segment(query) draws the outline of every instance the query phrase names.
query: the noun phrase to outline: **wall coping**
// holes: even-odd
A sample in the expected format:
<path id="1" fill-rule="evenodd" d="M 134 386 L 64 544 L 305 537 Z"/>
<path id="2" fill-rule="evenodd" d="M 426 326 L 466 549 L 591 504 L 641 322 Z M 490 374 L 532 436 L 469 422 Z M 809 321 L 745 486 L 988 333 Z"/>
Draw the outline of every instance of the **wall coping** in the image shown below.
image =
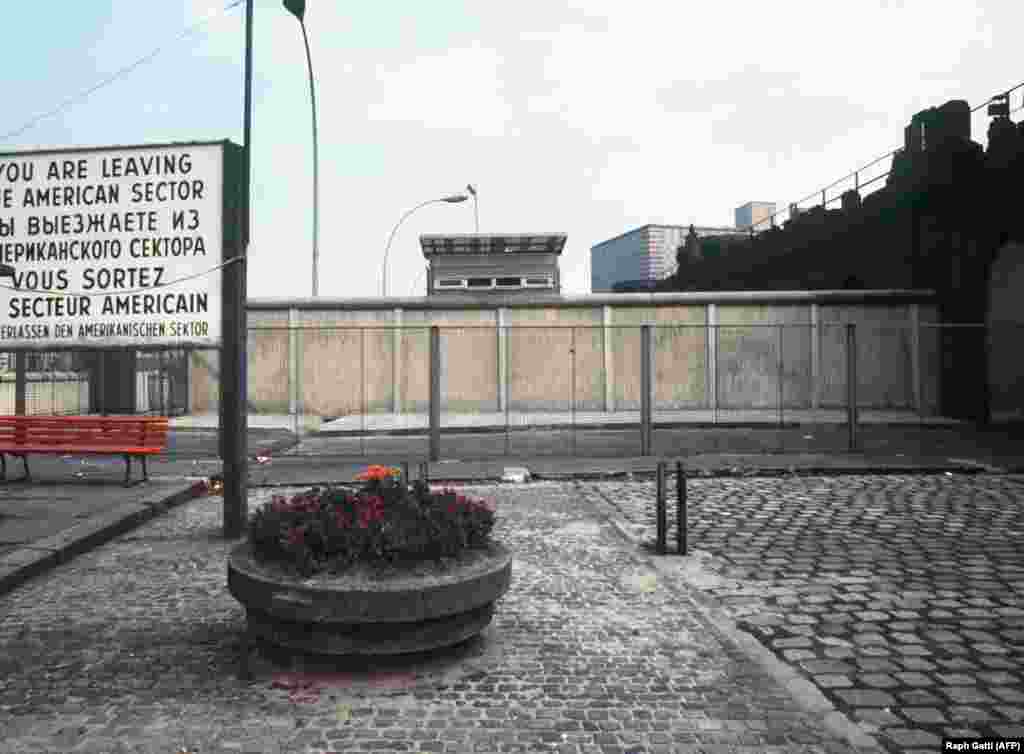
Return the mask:
<path id="1" fill-rule="evenodd" d="M 466 294 L 384 298 L 378 297 L 346 298 L 329 297 L 279 298 L 247 298 L 247 310 L 254 311 L 301 309 L 306 310 L 431 310 L 563 307 L 642 306 L 684 304 L 801 303 L 836 304 L 883 303 L 937 303 L 937 292 L 928 289 L 886 290 L 759 291 L 620 293 L 569 295 L 551 295 L 495 294 L 476 296 Z"/>

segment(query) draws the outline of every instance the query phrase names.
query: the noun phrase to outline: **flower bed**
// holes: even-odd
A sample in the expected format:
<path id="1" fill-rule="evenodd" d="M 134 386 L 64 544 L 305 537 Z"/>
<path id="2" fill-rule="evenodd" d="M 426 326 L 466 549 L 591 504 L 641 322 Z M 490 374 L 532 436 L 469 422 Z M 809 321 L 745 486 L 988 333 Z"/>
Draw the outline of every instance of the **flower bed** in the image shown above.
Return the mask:
<path id="1" fill-rule="evenodd" d="M 361 490 L 353 492 L 340 487 L 314 488 L 288 499 L 279 495 L 250 518 L 249 535 L 256 558 L 278 562 L 306 577 L 324 570 L 337 574 L 357 563 L 376 563 L 383 566 L 456 557 L 465 550 L 486 546 L 495 521 L 494 508 L 486 502 L 468 498 L 451 490 L 432 492 L 421 480 L 409 486 L 402 481 L 400 470 L 381 466 L 372 466 L 356 478 L 366 482 Z"/>
<path id="2" fill-rule="evenodd" d="M 511 580 L 511 557 L 506 549 L 489 538 L 495 522 L 494 507 L 484 501 L 471 499 L 448 489 L 432 492 L 425 483 L 405 484 L 398 470 L 374 465 L 358 477 L 365 484 L 355 491 L 340 486 L 311 489 L 290 498 L 277 496 L 250 517 L 248 542 L 234 548 L 228 562 L 228 589 L 247 608 L 248 634 L 292 648 L 337 654 L 389 654 L 424 650 L 456 643 L 477 634 L 490 623 L 495 601 L 507 590 Z"/>

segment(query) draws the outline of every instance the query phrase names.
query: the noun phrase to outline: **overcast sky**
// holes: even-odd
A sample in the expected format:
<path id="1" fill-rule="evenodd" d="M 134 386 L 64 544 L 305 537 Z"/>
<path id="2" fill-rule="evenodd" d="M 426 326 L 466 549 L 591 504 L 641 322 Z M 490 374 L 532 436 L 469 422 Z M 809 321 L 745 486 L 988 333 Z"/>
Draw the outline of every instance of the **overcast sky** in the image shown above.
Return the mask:
<path id="1" fill-rule="evenodd" d="M 589 290 L 589 249 L 596 243 L 646 223 L 732 225 L 734 208 L 750 200 L 774 201 L 783 207 L 902 144 L 903 129 L 915 111 L 963 98 L 973 107 L 1024 79 L 1019 53 L 1024 5 L 1006 0 L 963 1 L 751 2 L 676 3 L 639 0 L 522 0 L 517 3 L 390 0 L 356 3 L 308 0 L 307 23 L 316 78 L 320 139 L 320 295 L 346 297 L 378 295 L 384 247 L 391 229 L 405 211 L 425 200 L 478 186 L 481 233 L 567 232 L 561 267 L 565 293 Z M 220 13 L 230 0 L 66 0 L 60 3 L 19 3 L 4 10 L 0 134 L 8 133 L 159 47 L 161 54 L 79 103 L 0 143 L 0 151 L 230 138 L 242 143 L 244 7 Z M 253 212 L 249 296 L 298 297 L 311 293 L 312 150 L 308 79 L 300 26 L 277 0 L 256 0 L 254 49 Z M 389 294 L 423 295 L 421 233 L 473 232 L 473 207 L 468 203 L 425 206 L 403 223 L 390 252 Z M 973 118 L 974 138 L 983 142 L 988 120 L 981 111 Z M 213 11 L 214 17 L 195 35 L 171 41 Z"/>

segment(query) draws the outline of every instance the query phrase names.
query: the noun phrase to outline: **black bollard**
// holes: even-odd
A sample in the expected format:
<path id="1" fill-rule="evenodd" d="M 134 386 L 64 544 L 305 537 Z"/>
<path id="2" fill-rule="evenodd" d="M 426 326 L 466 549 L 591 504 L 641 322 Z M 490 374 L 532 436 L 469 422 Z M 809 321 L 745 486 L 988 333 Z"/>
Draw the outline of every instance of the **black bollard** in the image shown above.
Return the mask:
<path id="1" fill-rule="evenodd" d="M 656 479 L 657 483 L 656 490 L 656 519 L 657 531 L 656 550 L 658 554 L 665 554 L 667 547 L 667 514 L 665 480 L 665 468 L 666 464 L 663 462 L 658 462 L 657 466 Z"/>
<path id="2" fill-rule="evenodd" d="M 686 478 L 682 461 L 677 461 L 677 548 L 680 555 L 687 555 L 687 528 L 688 524 L 687 517 L 687 501 Z"/>

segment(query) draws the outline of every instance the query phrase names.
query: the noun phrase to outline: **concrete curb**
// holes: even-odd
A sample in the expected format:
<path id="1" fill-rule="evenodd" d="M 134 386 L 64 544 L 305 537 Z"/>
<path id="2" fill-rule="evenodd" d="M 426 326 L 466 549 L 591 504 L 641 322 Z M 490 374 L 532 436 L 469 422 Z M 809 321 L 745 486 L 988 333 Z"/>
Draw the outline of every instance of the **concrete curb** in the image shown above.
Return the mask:
<path id="1" fill-rule="evenodd" d="M 1024 473 L 1024 467 L 999 467 L 953 464 L 928 466 L 895 465 L 889 466 L 879 465 L 856 467 L 830 467 L 822 466 L 797 468 L 783 467 L 687 469 L 687 479 L 771 477 L 788 476 L 829 476 L 890 474 L 913 475 L 930 475 L 942 473 L 1007 475 Z M 531 472 L 528 482 L 611 481 L 653 481 L 657 472 L 650 470 L 596 472 L 592 471 L 555 473 Z M 429 482 L 440 485 L 509 484 L 501 476 L 480 472 L 467 471 L 462 473 L 448 473 L 430 476 Z M 297 481 L 256 483 L 250 479 L 249 486 L 256 488 L 308 487 L 358 484 L 354 479 L 321 479 Z M 674 478 L 675 470 L 673 465 L 668 468 L 668 475 Z"/>
<path id="2" fill-rule="evenodd" d="M 196 483 L 160 499 L 126 503 L 85 520 L 56 534 L 15 550 L 0 558 L 0 594 L 8 593 L 27 580 L 61 564 L 66 563 L 78 555 L 94 548 L 134 528 L 177 506 L 198 498 L 205 488 L 205 483 Z"/>
<path id="3" fill-rule="evenodd" d="M 782 686 L 801 710 L 818 719 L 829 732 L 848 743 L 859 751 L 880 753 L 886 751 L 881 743 L 834 706 L 814 684 L 789 665 L 780 660 L 753 636 L 737 627 L 734 621 L 711 598 L 696 591 L 684 581 L 685 596 L 706 623 Z M 605 506 L 612 510 L 604 512 L 604 518 L 626 541 L 638 547 L 652 569 L 669 580 L 679 577 L 660 556 L 653 555 L 646 546 L 646 541 L 632 532 L 627 524 L 615 516 L 613 504 L 601 493 Z"/>
<path id="4" fill-rule="evenodd" d="M 507 432 L 586 431 L 622 431 L 639 429 L 640 422 L 624 422 L 572 423 L 491 425 L 469 426 L 441 426 L 441 434 L 497 434 Z M 836 427 L 836 431 L 845 431 L 846 424 L 785 420 L 781 422 L 701 421 L 689 422 L 669 421 L 651 423 L 654 430 L 668 430 L 691 429 L 695 430 L 724 429 L 777 430 L 811 429 L 820 430 L 822 426 Z M 352 438 L 382 436 L 400 437 L 429 435 L 429 427 L 406 427 L 390 429 L 330 429 L 309 431 L 311 437 L 333 437 Z M 958 428 L 963 423 L 953 421 L 946 423 L 941 422 L 913 424 L 897 422 L 871 422 L 860 424 L 861 428 L 903 429 L 908 428 L 945 430 Z"/>

